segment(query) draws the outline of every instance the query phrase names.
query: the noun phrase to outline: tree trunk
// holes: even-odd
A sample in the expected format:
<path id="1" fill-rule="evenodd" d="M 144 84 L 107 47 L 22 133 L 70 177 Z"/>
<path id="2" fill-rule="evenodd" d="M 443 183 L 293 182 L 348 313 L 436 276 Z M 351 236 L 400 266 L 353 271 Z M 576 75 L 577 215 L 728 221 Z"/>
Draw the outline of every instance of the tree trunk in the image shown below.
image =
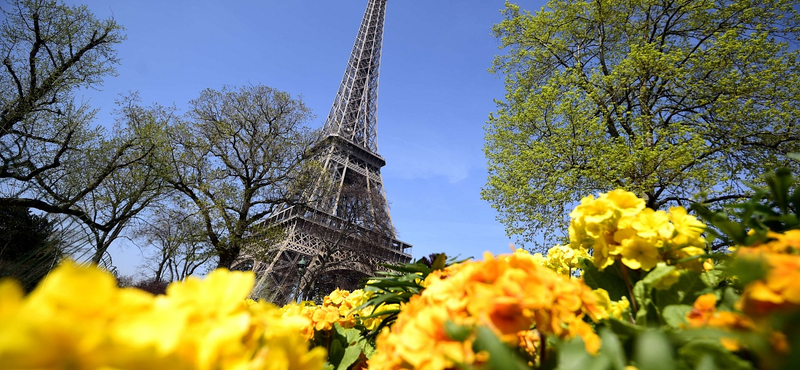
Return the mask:
<path id="1" fill-rule="evenodd" d="M 241 248 L 237 247 L 229 247 L 218 250 L 219 260 L 216 268 L 223 268 L 230 269 L 235 261 L 238 257 L 240 253 Z"/>

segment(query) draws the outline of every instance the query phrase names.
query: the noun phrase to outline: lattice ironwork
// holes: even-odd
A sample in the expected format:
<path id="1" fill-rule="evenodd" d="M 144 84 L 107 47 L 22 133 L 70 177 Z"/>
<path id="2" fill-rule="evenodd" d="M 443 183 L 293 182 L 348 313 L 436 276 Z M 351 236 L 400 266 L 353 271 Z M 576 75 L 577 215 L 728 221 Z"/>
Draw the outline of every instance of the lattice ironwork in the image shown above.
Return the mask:
<path id="1" fill-rule="evenodd" d="M 262 296 L 281 304 L 295 298 L 298 291 L 303 291 L 306 298 L 313 298 L 314 293 L 338 286 L 344 289 L 352 289 L 352 285 L 359 277 L 371 275 L 382 262 L 410 262 L 411 245 L 398 240 L 392 223 L 380 172 L 386 161 L 378 154 L 377 137 L 377 105 L 380 58 L 387 0 L 369 0 L 352 52 L 334 102 L 323 129 L 323 139 L 314 146 L 315 158 L 325 168 L 324 175 L 308 193 L 314 201 L 302 206 L 288 206 L 268 219 L 267 224 L 282 227 L 283 234 L 279 241 L 260 247 L 260 252 L 247 254 L 237 263 L 235 268 L 255 271 L 258 277 L 255 295 Z"/>

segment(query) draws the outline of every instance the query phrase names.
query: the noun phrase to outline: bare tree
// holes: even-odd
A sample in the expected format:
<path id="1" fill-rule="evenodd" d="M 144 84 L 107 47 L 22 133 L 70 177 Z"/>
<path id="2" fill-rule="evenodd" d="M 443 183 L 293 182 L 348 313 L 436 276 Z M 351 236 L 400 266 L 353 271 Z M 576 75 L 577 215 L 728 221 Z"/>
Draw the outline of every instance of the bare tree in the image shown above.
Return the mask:
<path id="1" fill-rule="evenodd" d="M 202 220 L 196 215 L 190 214 L 179 208 L 171 208 L 163 207 L 155 211 L 149 221 L 143 223 L 138 231 L 139 238 L 144 240 L 154 253 L 147 257 L 147 262 L 143 267 L 150 270 L 153 274 L 153 280 L 157 282 L 182 280 L 193 274 L 200 268 L 207 265 L 215 256 L 214 252 L 203 232 Z"/>
<path id="2" fill-rule="evenodd" d="M 122 29 L 113 19 L 99 20 L 84 6 L 72 7 L 50 0 L 12 0 L 4 11 L 5 18 L 0 29 L 0 51 L 3 65 L 0 69 L 0 207 L 20 206 L 73 217 L 86 224 L 94 251 L 90 259 L 98 264 L 104 258 L 106 250 L 136 215 L 159 198 L 163 189 L 159 166 L 154 166 L 157 149 L 163 148 L 163 119 L 170 115 L 160 107 L 141 108 L 135 95 L 122 99 L 115 129 L 109 132 L 92 124 L 96 113 L 85 104 L 76 104 L 73 93 L 77 88 L 97 88 L 105 75 L 113 74 L 117 60 L 114 45 L 123 40 Z"/>
<path id="3" fill-rule="evenodd" d="M 0 205 L 31 207 L 47 212 L 70 214 L 92 224 L 92 219 L 73 206 L 120 166 L 119 159 L 128 148 L 120 148 L 102 163 L 94 163 L 95 172 L 87 175 L 82 182 L 56 188 L 51 185 L 66 175 L 64 169 L 66 164 L 89 160 L 84 154 L 102 134 L 88 125 L 96 113 L 84 105 L 75 105 L 72 90 L 93 87 L 101 83 L 102 77 L 113 72 L 117 60 L 113 46 L 122 40 L 121 27 L 111 19 L 99 21 L 84 7 L 70 7 L 47 0 L 16 0 L 10 2 L 8 10 L 3 10 L 5 18 L 0 29 L 0 51 L 3 65 L 0 71 L 0 180 L 3 186 Z"/>

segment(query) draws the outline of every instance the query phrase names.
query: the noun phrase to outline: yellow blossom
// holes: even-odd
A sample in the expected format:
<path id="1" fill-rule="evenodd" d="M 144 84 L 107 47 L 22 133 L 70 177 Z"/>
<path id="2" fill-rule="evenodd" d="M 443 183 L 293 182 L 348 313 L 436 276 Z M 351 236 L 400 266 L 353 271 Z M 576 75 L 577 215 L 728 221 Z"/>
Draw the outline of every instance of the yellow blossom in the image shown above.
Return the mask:
<path id="1" fill-rule="evenodd" d="M 0 303 L 0 369 L 99 369 L 104 368 L 127 369 L 266 369 L 277 370 L 292 369 L 315 370 L 322 369 L 326 351 L 317 349 L 310 351 L 300 329 L 303 323 L 283 319 L 279 310 L 271 305 L 245 301 L 253 282 L 252 273 L 231 272 L 220 270 L 211 273 L 203 280 L 195 278 L 170 285 L 167 296 L 154 296 L 139 290 L 117 288 L 113 276 L 95 267 L 81 266 L 68 262 L 55 269 L 30 295 L 22 297 L 16 283 L 0 282 L 3 299 Z"/>
<path id="2" fill-rule="evenodd" d="M 647 208 L 638 213 L 635 218 L 631 221 L 631 227 L 636 231 L 637 235 L 641 238 L 652 240 L 659 238 L 663 239 L 670 238 L 674 231 L 674 227 L 669 221 L 667 214 L 663 211 L 657 211 Z"/>
<path id="3" fill-rule="evenodd" d="M 619 189 L 617 189 L 605 194 L 601 194 L 601 198 L 605 198 L 611 201 L 620 213 L 622 217 L 630 217 L 636 215 L 644 209 L 646 205 L 644 200 L 639 198 L 633 193 Z"/>
<path id="4" fill-rule="evenodd" d="M 672 239 L 675 248 L 680 248 L 686 246 L 702 247 L 706 241 L 701 236 L 705 229 L 705 225 L 694 217 L 688 214 L 685 208 L 681 207 L 671 207 L 669 210 L 669 218 L 674 226 L 675 231 L 675 235 Z"/>
<path id="5" fill-rule="evenodd" d="M 652 269 L 657 263 L 661 261 L 661 257 L 656 246 L 646 239 L 637 236 L 624 240 L 622 245 L 621 258 L 622 263 L 632 269 L 641 269 L 646 271 Z"/>
<path id="6" fill-rule="evenodd" d="M 754 258 L 764 260 L 770 269 L 764 279 L 755 281 L 746 286 L 742 294 L 743 311 L 749 314 L 759 316 L 778 310 L 800 309 L 800 255 L 777 253 L 773 252 L 775 246 L 768 245 L 755 248 L 738 248 L 737 253 L 738 258 Z"/>

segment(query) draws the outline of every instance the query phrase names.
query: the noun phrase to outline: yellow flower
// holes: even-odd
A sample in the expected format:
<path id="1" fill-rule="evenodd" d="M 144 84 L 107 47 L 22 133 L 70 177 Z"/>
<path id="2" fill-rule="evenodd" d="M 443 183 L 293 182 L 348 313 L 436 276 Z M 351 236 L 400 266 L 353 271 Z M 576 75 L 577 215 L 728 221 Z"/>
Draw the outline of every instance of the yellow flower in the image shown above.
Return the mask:
<path id="1" fill-rule="evenodd" d="M 794 229 L 796 230 L 788 230 L 782 233 L 777 233 L 768 230 L 767 237 L 775 240 L 766 243 L 766 247 L 770 248 L 773 252 L 780 253 L 795 253 L 800 252 L 800 230 Z"/>
<path id="2" fill-rule="evenodd" d="M 614 205 L 616 209 L 620 212 L 622 217 L 630 217 L 635 215 L 642 211 L 646 205 L 644 200 L 639 198 L 633 193 L 619 189 L 617 189 L 605 194 L 601 194 L 601 198 L 605 198 L 611 201 Z"/>
<path id="3" fill-rule="evenodd" d="M 765 278 L 751 283 L 745 287 L 741 297 L 744 312 L 756 316 L 761 316 L 777 310 L 800 310 L 800 255 L 796 255 L 772 252 L 773 246 L 766 245 L 755 248 L 737 248 L 737 254 L 738 258 L 762 259 L 770 267 Z"/>
<path id="4" fill-rule="evenodd" d="M 332 330 L 333 324 L 339 321 L 340 315 L 339 311 L 336 307 L 328 306 L 320 306 L 314 311 L 312 319 L 314 323 L 316 331 L 327 330 Z"/>
<path id="5" fill-rule="evenodd" d="M 671 207 L 669 211 L 669 218 L 674 226 L 675 231 L 675 235 L 672 239 L 672 242 L 675 248 L 680 248 L 684 246 L 689 246 L 702 247 L 706 241 L 701 236 L 705 229 L 705 225 L 693 216 L 689 215 L 684 207 Z"/>
<path id="6" fill-rule="evenodd" d="M 246 369 L 250 368 L 320 370 L 325 358 L 324 350 L 310 350 L 300 330 L 304 323 L 283 318 L 277 307 L 259 302 L 247 302 L 245 298 L 252 286 L 252 274 L 219 270 L 212 273 L 203 280 L 195 279 L 170 285 L 167 296 L 154 296 L 139 290 L 117 288 L 113 276 L 95 267 L 81 266 L 68 262 L 56 268 L 28 297 L 21 297 L 19 288 L 8 282 L 0 283 L 3 299 L 0 303 L 0 368 L 16 369 L 39 368 L 98 369 L 102 368 L 189 369 Z"/>
<path id="7" fill-rule="evenodd" d="M 717 299 L 714 293 L 707 293 L 698 297 L 695 302 L 691 311 L 687 314 L 686 318 L 689 323 L 690 327 L 696 328 L 703 327 L 712 327 L 722 329 L 726 331 L 754 331 L 756 328 L 755 324 L 747 317 L 739 313 L 726 311 L 718 311 L 716 308 Z M 736 351 L 740 349 L 740 345 L 737 339 L 733 337 L 724 337 L 720 339 L 721 344 L 730 351 Z"/>
<path id="8" fill-rule="evenodd" d="M 659 253 L 658 248 L 646 239 L 636 236 L 635 237 L 627 239 L 622 243 L 621 259 L 622 263 L 632 269 L 641 269 L 647 271 L 653 268 L 657 263 L 661 261 L 661 257 Z"/>
<path id="9" fill-rule="evenodd" d="M 638 213 L 634 219 L 632 220 L 630 225 L 636 232 L 639 237 L 652 240 L 659 238 L 666 239 L 672 237 L 674 230 L 674 226 L 669 222 L 669 218 L 664 211 L 657 211 L 647 208 Z"/>
<path id="10" fill-rule="evenodd" d="M 596 240 L 593 246 L 593 261 L 596 267 L 601 271 L 615 262 L 615 256 L 620 255 L 622 249 L 621 245 L 613 242 L 610 237 L 604 237 Z"/>
<path id="11" fill-rule="evenodd" d="M 605 289 L 599 288 L 593 291 L 597 298 L 597 305 L 602 307 L 604 311 L 600 316 L 601 318 L 612 317 L 621 320 L 625 319 L 625 314 L 629 311 L 630 303 L 626 297 L 623 295 L 619 301 L 611 301 L 609 294 Z"/>
<path id="12" fill-rule="evenodd" d="M 615 223 L 617 216 L 616 209 L 613 202 L 602 198 L 595 199 L 592 195 L 582 198 L 581 203 L 569 214 L 572 220 L 570 226 L 570 233 L 571 239 L 580 245 L 587 239 L 589 240 L 597 238 L 603 235 Z"/>
<path id="13" fill-rule="evenodd" d="M 327 296 L 325 297 L 324 302 L 326 304 L 340 305 L 347 298 L 350 293 L 349 291 L 337 288 Z"/>
<path id="14" fill-rule="evenodd" d="M 556 246 L 549 249 L 545 261 L 544 265 L 563 275 L 571 275 L 573 271 L 579 270 L 580 266 L 579 262 L 580 258 L 590 258 L 587 252 L 582 249 L 575 250 L 568 246 Z"/>

